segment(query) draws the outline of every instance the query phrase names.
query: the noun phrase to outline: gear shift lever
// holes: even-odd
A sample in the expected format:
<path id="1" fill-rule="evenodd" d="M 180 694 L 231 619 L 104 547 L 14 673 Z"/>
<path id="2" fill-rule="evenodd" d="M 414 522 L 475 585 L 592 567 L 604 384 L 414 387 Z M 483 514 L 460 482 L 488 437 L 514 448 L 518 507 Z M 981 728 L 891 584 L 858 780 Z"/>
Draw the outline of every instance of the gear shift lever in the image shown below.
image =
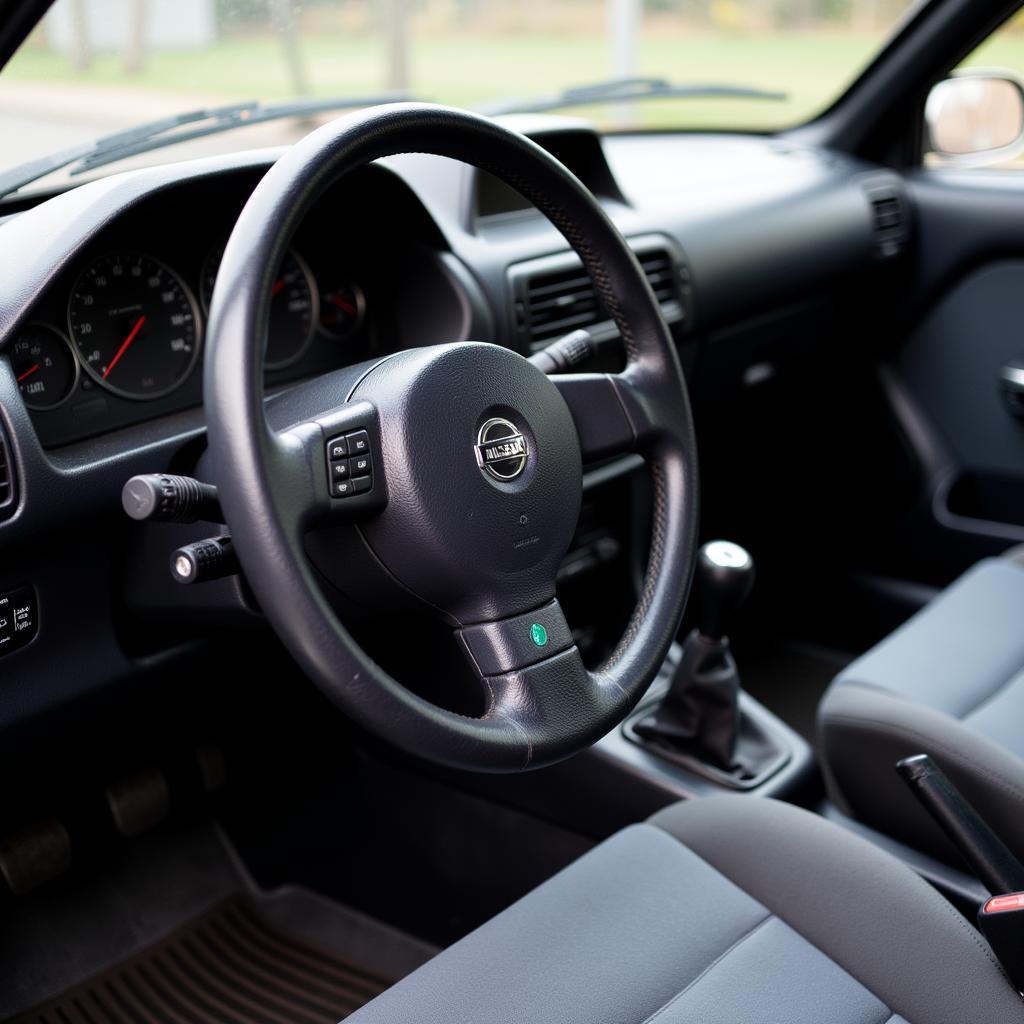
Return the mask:
<path id="1" fill-rule="evenodd" d="M 725 540 L 706 543 L 699 551 L 695 571 L 694 594 L 697 605 L 696 627 L 687 637 L 669 689 L 657 707 L 635 723 L 635 733 L 648 742 L 696 757 L 727 772 L 733 767 L 740 722 L 738 702 L 741 681 L 731 652 L 727 633 L 736 613 L 749 594 L 754 582 L 754 565 L 751 556 L 740 546 Z"/>
<path id="2" fill-rule="evenodd" d="M 697 606 L 697 629 L 706 638 L 721 641 L 726 640 L 733 617 L 750 594 L 754 581 L 754 563 L 748 552 L 737 544 L 726 541 L 712 541 L 702 546 L 698 552 L 694 583 Z"/>

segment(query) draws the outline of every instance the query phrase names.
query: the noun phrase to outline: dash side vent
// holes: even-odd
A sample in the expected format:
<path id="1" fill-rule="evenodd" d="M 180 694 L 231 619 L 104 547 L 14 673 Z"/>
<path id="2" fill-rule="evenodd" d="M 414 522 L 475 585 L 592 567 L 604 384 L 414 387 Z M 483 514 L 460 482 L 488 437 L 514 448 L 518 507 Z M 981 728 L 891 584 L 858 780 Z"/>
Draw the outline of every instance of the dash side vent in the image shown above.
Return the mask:
<path id="1" fill-rule="evenodd" d="M 899 255 L 905 248 L 909 234 L 909 217 L 903 190 L 896 181 L 877 180 L 865 182 L 865 189 L 871 208 L 872 226 L 877 258 L 888 259 Z"/>
<path id="2" fill-rule="evenodd" d="M 13 458 L 11 450 L 2 421 L 0 421 L 0 521 L 13 513 L 15 494 L 15 475 Z"/>

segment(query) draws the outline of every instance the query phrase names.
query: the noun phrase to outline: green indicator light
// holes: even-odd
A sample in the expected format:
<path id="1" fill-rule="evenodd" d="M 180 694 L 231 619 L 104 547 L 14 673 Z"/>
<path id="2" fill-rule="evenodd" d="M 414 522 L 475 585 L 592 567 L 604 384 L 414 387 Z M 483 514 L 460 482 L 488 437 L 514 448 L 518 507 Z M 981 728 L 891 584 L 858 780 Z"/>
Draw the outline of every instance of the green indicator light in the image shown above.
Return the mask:
<path id="1" fill-rule="evenodd" d="M 530 632 L 531 637 L 534 643 L 538 647 L 542 647 L 546 645 L 548 641 L 548 634 L 545 628 L 540 623 L 535 623 L 531 625 Z"/>

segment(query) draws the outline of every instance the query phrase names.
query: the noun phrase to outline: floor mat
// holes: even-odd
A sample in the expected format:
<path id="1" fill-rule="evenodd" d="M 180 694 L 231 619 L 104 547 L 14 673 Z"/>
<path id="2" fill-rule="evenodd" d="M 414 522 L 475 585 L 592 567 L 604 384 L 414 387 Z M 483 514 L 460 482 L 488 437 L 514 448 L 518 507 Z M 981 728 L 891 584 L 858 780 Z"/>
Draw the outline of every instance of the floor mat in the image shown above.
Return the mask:
<path id="1" fill-rule="evenodd" d="M 280 931 L 261 910 L 257 900 L 246 895 L 235 897 L 127 961 L 95 977 L 53 1001 L 16 1019 L 14 1024 L 118 1024 L 140 1021 L 149 1024 L 200 1024 L 207 1021 L 223 1024 L 332 1024 L 351 1013 L 388 987 L 394 979 L 382 978 Z"/>
<path id="2" fill-rule="evenodd" d="M 198 823 L 173 830 L 159 830 L 132 842 L 102 867 L 5 904 L 0 917 L 0 1021 L 22 1024 L 334 1024 L 428 960 L 437 949 L 306 888 L 295 885 L 263 890 L 250 878 L 223 834 L 214 826 Z"/>

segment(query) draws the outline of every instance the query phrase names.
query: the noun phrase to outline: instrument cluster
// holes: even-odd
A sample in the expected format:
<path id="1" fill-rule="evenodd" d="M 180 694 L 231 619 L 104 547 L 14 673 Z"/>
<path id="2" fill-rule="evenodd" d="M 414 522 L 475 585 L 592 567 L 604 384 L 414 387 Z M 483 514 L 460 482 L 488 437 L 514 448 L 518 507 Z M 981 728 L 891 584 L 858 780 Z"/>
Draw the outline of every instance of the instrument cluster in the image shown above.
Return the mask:
<path id="1" fill-rule="evenodd" d="M 213 175 L 188 176 L 120 211 L 52 280 L 5 351 L 42 447 L 51 449 L 199 408 L 203 399 L 203 365 L 207 323 L 224 248 L 241 211 L 266 168 L 260 164 Z M 450 270 L 443 236 L 416 194 L 390 171 L 371 165 L 330 186 L 298 224 L 269 289 L 264 378 L 268 392 L 406 347 L 464 339 L 468 330 L 468 301 L 457 273 Z M 182 428 L 196 424 L 196 416 L 184 417 Z"/>
<path id="2" fill-rule="evenodd" d="M 144 402 L 168 396 L 182 387 L 194 372 L 202 349 L 204 321 L 208 313 L 224 245 L 211 247 L 203 261 L 195 292 L 187 280 L 164 261 L 136 250 L 109 251 L 89 261 L 78 273 L 68 293 L 65 323 L 33 322 L 20 333 L 12 347 L 13 369 L 27 408 L 39 412 L 57 409 L 84 388 L 94 387 L 126 400 Z M 289 248 L 272 286 L 266 356 L 267 371 L 281 371 L 293 366 L 305 356 L 318 336 L 340 344 L 354 339 L 363 326 L 367 311 L 366 293 L 355 278 L 336 266 L 323 287 L 298 251 Z"/>
<path id="3" fill-rule="evenodd" d="M 149 199 L 112 222 L 51 285 L 7 350 L 15 378 L 43 446 L 50 449 L 201 405 L 205 330 L 222 254 L 236 218 L 257 179 L 245 174 L 216 180 L 193 181 Z M 393 314 L 376 298 L 393 275 L 394 238 L 388 245 L 372 224 L 370 202 L 352 208 L 343 195 L 327 195 L 299 227 L 273 281 L 269 298 L 265 367 L 268 390 L 375 356 L 380 337 L 394 337 Z"/>

